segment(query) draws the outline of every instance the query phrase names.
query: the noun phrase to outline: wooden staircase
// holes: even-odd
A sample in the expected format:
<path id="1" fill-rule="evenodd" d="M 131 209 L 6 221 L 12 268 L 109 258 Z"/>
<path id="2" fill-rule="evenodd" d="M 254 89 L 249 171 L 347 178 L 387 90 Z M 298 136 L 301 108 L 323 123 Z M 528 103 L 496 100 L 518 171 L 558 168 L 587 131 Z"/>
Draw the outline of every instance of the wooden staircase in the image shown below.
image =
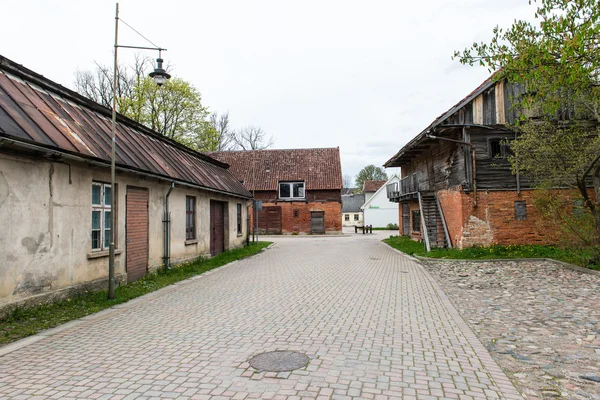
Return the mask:
<path id="1" fill-rule="evenodd" d="M 442 210 L 437 197 L 434 192 L 419 192 L 418 196 L 421 215 L 421 222 L 425 244 L 428 252 L 433 248 L 450 248 L 452 247 Z"/>

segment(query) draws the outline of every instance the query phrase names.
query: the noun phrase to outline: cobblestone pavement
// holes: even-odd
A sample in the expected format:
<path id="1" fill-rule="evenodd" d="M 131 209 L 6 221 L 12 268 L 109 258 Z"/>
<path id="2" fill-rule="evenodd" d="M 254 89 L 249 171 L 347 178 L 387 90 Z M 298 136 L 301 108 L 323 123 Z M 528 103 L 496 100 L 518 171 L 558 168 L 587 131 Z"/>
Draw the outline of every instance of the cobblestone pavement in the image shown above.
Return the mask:
<path id="1" fill-rule="evenodd" d="M 465 399 L 522 398 L 432 279 L 421 266 L 379 242 L 381 235 L 330 238 L 289 237 L 277 239 L 277 245 L 258 256 L 221 268 L 163 294 L 101 315 L 0 357 L 0 398 L 29 399 L 59 398 L 142 399 L 158 398 L 203 399 L 351 399 Z M 254 370 L 246 361 L 254 355 L 276 349 L 301 351 L 310 357 L 310 364 L 296 371 L 273 373 Z"/>
<path id="2" fill-rule="evenodd" d="M 434 262 L 425 264 L 427 269 L 437 280 L 469 325 L 526 397 L 532 399 L 564 397 L 570 399 L 600 399 L 600 275 L 593 275 L 572 270 L 551 262 L 529 262 L 514 262 L 479 263 L 471 262 Z"/>

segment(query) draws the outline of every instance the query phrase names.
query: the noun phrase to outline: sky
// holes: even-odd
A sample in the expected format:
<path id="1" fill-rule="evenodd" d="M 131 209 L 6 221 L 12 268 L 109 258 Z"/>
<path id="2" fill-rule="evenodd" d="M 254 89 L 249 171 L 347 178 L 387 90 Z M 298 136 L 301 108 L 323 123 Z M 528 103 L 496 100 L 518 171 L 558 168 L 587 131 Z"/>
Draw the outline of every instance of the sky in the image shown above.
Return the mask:
<path id="1" fill-rule="evenodd" d="M 119 17 L 157 45 L 167 49 L 163 57 L 172 74 L 193 84 L 202 94 L 203 105 L 218 113 L 229 112 L 232 127 L 259 126 L 275 139 L 274 148 L 340 147 L 342 174 L 354 177 L 367 164 L 381 166 L 411 139 L 480 84 L 489 74 L 486 68 L 463 66 L 451 58 L 455 50 L 461 50 L 475 42 L 491 40 L 493 26 L 507 27 L 516 19 L 532 19 L 535 9 L 525 0 L 373 0 L 369 1 L 341 0 L 170 0 L 120 0 Z M 106 0 L 3 0 L 0 30 L 0 54 L 66 87 L 74 88 L 75 71 L 94 69 L 94 61 L 111 66 L 115 25 L 115 2 Z M 150 46 L 144 39 L 120 23 L 118 45 Z M 136 50 L 121 48 L 118 53 L 121 63 L 132 63 Z M 155 59 L 157 52 L 147 51 L 139 53 Z M 388 174 L 398 173 L 398 169 L 387 169 Z"/>

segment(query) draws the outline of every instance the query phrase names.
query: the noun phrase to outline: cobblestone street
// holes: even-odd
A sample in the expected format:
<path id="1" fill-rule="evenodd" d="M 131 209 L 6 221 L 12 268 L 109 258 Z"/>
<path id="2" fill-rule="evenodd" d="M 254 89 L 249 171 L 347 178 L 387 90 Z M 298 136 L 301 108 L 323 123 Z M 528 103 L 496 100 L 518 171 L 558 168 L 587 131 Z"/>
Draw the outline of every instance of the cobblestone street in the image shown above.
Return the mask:
<path id="1" fill-rule="evenodd" d="M 470 262 L 433 262 L 425 264 L 426 268 L 437 280 L 465 320 L 491 352 L 497 362 L 513 377 L 519 388 L 529 399 L 553 398 L 562 397 L 570 399 L 600 399 L 600 312 L 598 304 L 600 292 L 600 276 L 572 270 L 551 262 L 507 262 L 494 263 Z"/>
<path id="2" fill-rule="evenodd" d="M 281 237 L 274 247 L 255 257 L 237 262 L 180 285 L 174 290 L 105 312 L 78 325 L 42 339 L 0 357 L 0 398 L 23 399 L 65 398 L 138 399 L 162 398 L 199 399 L 294 399 L 309 398 L 332 399 L 517 399 L 522 398 L 423 267 L 380 242 L 383 234 L 343 237 Z M 294 350 L 305 354 L 311 359 L 308 365 L 292 372 L 268 372 L 254 370 L 247 362 L 253 356 L 270 350 Z"/>

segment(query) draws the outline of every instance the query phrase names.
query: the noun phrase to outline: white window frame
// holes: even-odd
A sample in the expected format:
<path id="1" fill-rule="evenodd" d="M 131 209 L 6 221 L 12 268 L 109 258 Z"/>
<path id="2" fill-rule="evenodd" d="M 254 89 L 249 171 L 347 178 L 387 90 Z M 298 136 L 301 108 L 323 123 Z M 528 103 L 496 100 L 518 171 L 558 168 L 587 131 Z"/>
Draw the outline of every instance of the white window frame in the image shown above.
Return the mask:
<path id="1" fill-rule="evenodd" d="M 279 182 L 278 185 L 278 193 L 279 199 L 288 200 L 304 200 L 306 197 L 305 182 L 303 181 L 291 181 L 287 182 Z M 293 185 L 296 184 L 302 184 L 302 186 L 303 196 L 299 197 L 293 197 Z M 283 197 L 281 194 L 281 189 L 282 185 L 287 185 L 289 188 L 290 193 L 290 197 Z"/>
<path id="2" fill-rule="evenodd" d="M 106 211 L 111 212 L 111 219 L 114 218 L 111 211 L 111 204 L 106 205 L 104 200 L 105 198 L 105 188 L 111 188 L 111 196 L 114 196 L 114 192 L 112 189 L 110 184 L 99 182 L 92 182 L 92 187 L 96 186 L 100 187 L 100 204 L 93 204 L 93 196 L 92 199 L 92 217 L 94 211 L 100 212 L 100 228 L 99 247 L 93 247 L 94 245 L 91 235 L 95 229 L 92 228 L 90 232 L 90 236 L 92 251 L 101 251 L 109 249 L 109 245 L 105 246 L 105 236 L 106 232 L 105 225 L 105 215 Z M 107 228 L 110 230 L 111 228 Z"/>
<path id="3" fill-rule="evenodd" d="M 350 214 L 345 214 L 345 221 L 350 221 Z"/>

